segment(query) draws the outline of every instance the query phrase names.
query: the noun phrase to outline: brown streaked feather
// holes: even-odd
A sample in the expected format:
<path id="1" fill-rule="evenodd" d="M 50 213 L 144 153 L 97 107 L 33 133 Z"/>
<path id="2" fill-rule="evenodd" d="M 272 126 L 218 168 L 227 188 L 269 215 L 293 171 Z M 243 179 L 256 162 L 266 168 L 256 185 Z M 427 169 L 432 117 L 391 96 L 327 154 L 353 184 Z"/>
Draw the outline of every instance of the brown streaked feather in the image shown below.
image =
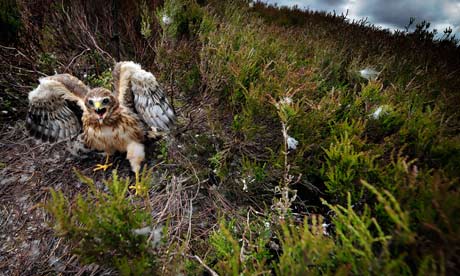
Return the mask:
<path id="1" fill-rule="evenodd" d="M 144 132 L 137 115 L 128 110 L 122 107 L 112 114 L 111 118 L 102 125 L 88 116 L 83 115 L 83 125 L 84 131 L 83 138 L 87 146 L 91 148 L 111 153 L 115 151 L 126 152 L 128 146 L 132 141 L 140 143 L 144 140 Z"/>
<path id="2" fill-rule="evenodd" d="M 121 104 L 127 107 L 132 110 L 134 110 L 133 96 L 132 95 L 131 90 L 130 77 L 133 71 L 139 69 L 135 67 L 140 67 L 140 66 L 131 62 L 118 62 L 115 66 L 112 72 L 114 88 L 114 93 L 117 98 Z"/>
<path id="3" fill-rule="evenodd" d="M 62 75 L 57 75 L 40 79 L 40 83 L 38 87 L 29 93 L 29 110 L 26 120 L 26 125 L 32 135 L 45 141 L 57 141 L 73 137 L 81 132 L 81 126 L 80 119 L 82 113 L 86 108 L 83 102 L 84 97 L 89 89 L 78 79 L 67 74 Z"/>
<path id="4" fill-rule="evenodd" d="M 47 77 L 47 79 L 54 80 L 59 82 L 65 86 L 70 92 L 78 96 L 79 98 L 84 99 L 84 98 L 90 89 L 81 81 L 77 78 L 69 74 L 58 74 L 56 75 Z"/>

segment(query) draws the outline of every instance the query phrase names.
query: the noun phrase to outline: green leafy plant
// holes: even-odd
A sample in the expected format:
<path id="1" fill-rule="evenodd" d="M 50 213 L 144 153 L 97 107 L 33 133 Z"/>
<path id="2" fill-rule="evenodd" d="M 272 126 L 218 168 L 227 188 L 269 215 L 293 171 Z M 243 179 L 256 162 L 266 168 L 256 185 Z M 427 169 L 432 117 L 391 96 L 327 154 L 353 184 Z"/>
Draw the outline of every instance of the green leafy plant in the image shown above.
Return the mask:
<path id="1" fill-rule="evenodd" d="M 192 37 L 197 35 L 200 28 L 203 15 L 203 9 L 197 4 L 195 0 L 166 0 L 162 8 L 156 11 L 156 15 L 157 19 L 161 26 L 165 36 L 171 38 L 179 39 L 183 37 Z"/>
<path id="2" fill-rule="evenodd" d="M 213 156 L 212 156 L 208 159 L 212 168 L 213 168 L 216 175 L 223 178 L 227 175 L 227 173 L 228 167 L 227 169 L 226 159 L 228 154 L 228 150 L 224 150 L 216 152 Z"/>
<path id="3" fill-rule="evenodd" d="M 156 265 L 155 246 L 150 242 L 149 234 L 153 231 L 150 214 L 141 207 L 132 203 L 128 195 L 128 187 L 131 179 L 120 179 L 114 169 L 112 179 L 103 182 L 107 188 L 107 192 L 97 189 L 93 180 L 75 171 L 80 181 L 88 186 L 88 195 L 78 194 L 75 199 L 71 201 L 60 191 L 51 190 L 51 199 L 46 203 L 45 208 L 53 217 L 53 226 L 56 234 L 69 240 L 74 246 L 74 251 L 84 263 L 91 263 L 96 262 L 100 264 L 116 267 L 124 275 L 138 275 L 155 271 Z M 149 182 L 151 178 L 145 175 L 141 180 L 142 183 Z"/>
<path id="4" fill-rule="evenodd" d="M 376 170 L 374 163 L 375 156 L 369 156 L 369 153 L 357 151 L 352 139 L 346 131 L 345 133 L 338 138 L 336 137 L 334 142 L 330 145 L 329 149 L 324 149 L 327 158 L 322 170 L 326 178 L 325 184 L 327 188 L 327 191 L 335 196 L 339 202 L 345 202 L 346 197 L 348 192 L 350 192 L 353 200 L 357 200 L 363 196 L 363 187 L 359 183 L 360 179 L 366 179 L 366 176 Z"/>
<path id="5" fill-rule="evenodd" d="M 333 221 L 337 238 L 337 244 L 339 248 L 333 253 L 339 265 L 349 264 L 351 272 L 355 274 L 369 274 L 370 271 L 387 274 L 410 275 L 411 271 L 408 265 L 404 262 L 403 255 L 399 256 L 391 256 L 389 245 L 392 236 L 384 233 L 377 220 L 371 217 L 369 208 L 365 207 L 363 214 L 359 215 L 353 209 L 349 192 L 347 206 L 345 207 L 338 205 L 334 206 L 324 202 L 335 214 Z M 387 212 L 395 215 L 391 217 L 397 225 L 401 225 L 408 229 L 404 219 L 405 215 L 398 212 L 399 205 L 394 206 L 388 205 Z M 377 191 L 378 198 L 383 205 L 387 201 Z M 377 192 L 372 186 L 368 185 L 366 187 L 371 187 L 372 191 Z"/>
<path id="6" fill-rule="evenodd" d="M 92 74 L 88 75 L 87 78 L 88 84 L 92 87 L 102 87 L 111 90 L 112 88 L 112 73 L 111 69 L 104 70 L 100 75 L 96 75 Z"/>
<path id="7" fill-rule="evenodd" d="M 142 36 L 146 39 L 149 39 L 152 35 L 152 30 L 151 26 L 152 18 L 151 13 L 148 6 L 145 1 L 141 1 L 140 7 L 141 17 L 141 32 Z"/>
<path id="8" fill-rule="evenodd" d="M 238 225 L 232 220 L 226 221 L 222 219 L 218 230 L 214 231 L 209 238 L 209 242 L 213 249 L 211 258 L 217 262 L 214 266 L 217 271 L 223 275 L 253 275 L 259 273 L 267 273 L 268 265 L 272 255 L 269 251 L 268 245 L 272 233 L 270 227 L 266 227 L 267 221 L 263 222 L 257 216 L 253 221 L 249 221 L 249 213 L 246 225 Z M 242 233 L 241 237 L 238 233 Z"/>
<path id="9" fill-rule="evenodd" d="M 333 205 L 322 201 L 331 211 L 331 220 L 328 224 L 322 216 L 312 215 L 304 218 L 302 223 L 296 222 L 292 216 L 273 220 L 278 214 L 273 217 L 254 216 L 247 213 L 246 222 L 238 223 L 234 220 L 228 220 L 222 219 L 218 227 L 210 236 L 209 241 L 212 248 L 208 261 L 219 273 L 227 275 L 242 275 L 269 274 L 274 272 L 278 275 L 372 275 L 376 274 L 393 275 L 405 275 L 438 273 L 439 269 L 431 254 L 420 255 L 422 265 L 414 271 L 406 261 L 406 252 L 395 249 L 405 246 L 412 246 L 416 239 L 416 235 L 410 226 L 409 213 L 403 210 L 393 195 L 385 190 L 380 190 L 364 181 L 360 184 L 376 198 L 376 202 L 382 206 L 390 221 L 392 227 L 384 229 L 377 218 L 372 216 L 372 210 L 366 204 L 360 212 L 353 206 L 350 193 L 347 196 L 347 202 L 345 206 L 339 204 Z M 273 252 L 278 252 L 278 257 L 274 258 Z"/>
<path id="10" fill-rule="evenodd" d="M 274 264 L 276 275 L 319 275 L 332 274 L 330 269 L 334 266 L 334 262 L 330 260 L 335 246 L 334 242 L 329 236 L 325 234 L 324 222 L 322 217 L 313 216 L 311 219 L 305 218 L 302 225 L 290 222 L 282 222 L 280 235 L 282 253 L 278 263 Z"/>

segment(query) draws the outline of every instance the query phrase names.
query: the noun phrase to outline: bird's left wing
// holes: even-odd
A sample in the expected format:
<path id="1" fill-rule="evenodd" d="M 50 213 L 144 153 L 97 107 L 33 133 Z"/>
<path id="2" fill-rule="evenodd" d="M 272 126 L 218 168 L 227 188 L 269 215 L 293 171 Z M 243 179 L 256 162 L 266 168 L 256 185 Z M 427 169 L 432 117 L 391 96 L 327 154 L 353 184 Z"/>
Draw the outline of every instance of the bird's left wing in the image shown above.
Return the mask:
<path id="1" fill-rule="evenodd" d="M 121 105 L 131 108 L 138 113 L 143 121 L 151 128 L 158 131 L 169 131 L 175 120 L 175 114 L 171 106 L 162 89 L 153 74 L 142 69 L 140 65 L 133 62 L 118 62 L 115 67 L 113 73 L 115 92 Z"/>

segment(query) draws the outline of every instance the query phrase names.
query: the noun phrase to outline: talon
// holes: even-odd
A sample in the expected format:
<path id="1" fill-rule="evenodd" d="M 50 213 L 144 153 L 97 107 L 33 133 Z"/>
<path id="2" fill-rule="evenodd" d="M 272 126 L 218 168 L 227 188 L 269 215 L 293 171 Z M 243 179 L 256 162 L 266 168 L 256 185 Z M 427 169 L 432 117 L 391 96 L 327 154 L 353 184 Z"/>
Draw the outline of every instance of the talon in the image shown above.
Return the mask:
<path id="1" fill-rule="evenodd" d="M 114 164 L 112 163 L 108 164 L 97 164 L 95 168 L 94 167 L 93 172 L 100 170 L 103 170 L 104 172 L 110 167 Z"/>
<path id="2" fill-rule="evenodd" d="M 130 189 L 134 189 L 135 191 L 135 195 L 139 195 L 143 196 L 147 191 L 146 192 L 146 187 L 143 187 L 141 182 L 139 180 L 139 173 L 137 172 L 135 172 L 135 185 L 133 185 L 129 186 Z"/>
<path id="3" fill-rule="evenodd" d="M 93 170 L 93 172 L 100 170 L 103 170 L 104 172 L 110 167 L 114 164 L 112 163 L 108 163 L 109 159 L 109 154 L 107 154 L 105 164 L 97 164 L 96 166 Z"/>

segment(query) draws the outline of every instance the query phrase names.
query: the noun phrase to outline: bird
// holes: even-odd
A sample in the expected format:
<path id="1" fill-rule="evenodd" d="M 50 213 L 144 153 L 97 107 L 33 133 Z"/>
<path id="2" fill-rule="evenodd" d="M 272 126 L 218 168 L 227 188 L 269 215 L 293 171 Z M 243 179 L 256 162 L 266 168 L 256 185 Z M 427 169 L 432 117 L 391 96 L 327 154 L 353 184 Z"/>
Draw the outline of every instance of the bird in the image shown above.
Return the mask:
<path id="1" fill-rule="evenodd" d="M 131 61 L 124 61 L 116 63 L 112 72 L 114 92 L 102 87 L 90 88 L 76 77 L 69 74 L 58 74 L 41 78 L 37 87 L 28 94 L 29 108 L 26 119 L 26 126 L 31 135 L 43 141 L 55 142 L 78 137 L 88 149 L 106 152 L 105 164 L 96 164 L 94 171 L 106 170 L 113 164 L 109 162 L 109 157 L 116 152 L 125 152 L 136 178 L 136 186 L 139 182 L 139 172 L 145 156 L 144 143 L 146 139 L 161 135 L 170 131 L 177 117 L 162 88 L 152 73 L 144 70 L 140 65 Z"/>

